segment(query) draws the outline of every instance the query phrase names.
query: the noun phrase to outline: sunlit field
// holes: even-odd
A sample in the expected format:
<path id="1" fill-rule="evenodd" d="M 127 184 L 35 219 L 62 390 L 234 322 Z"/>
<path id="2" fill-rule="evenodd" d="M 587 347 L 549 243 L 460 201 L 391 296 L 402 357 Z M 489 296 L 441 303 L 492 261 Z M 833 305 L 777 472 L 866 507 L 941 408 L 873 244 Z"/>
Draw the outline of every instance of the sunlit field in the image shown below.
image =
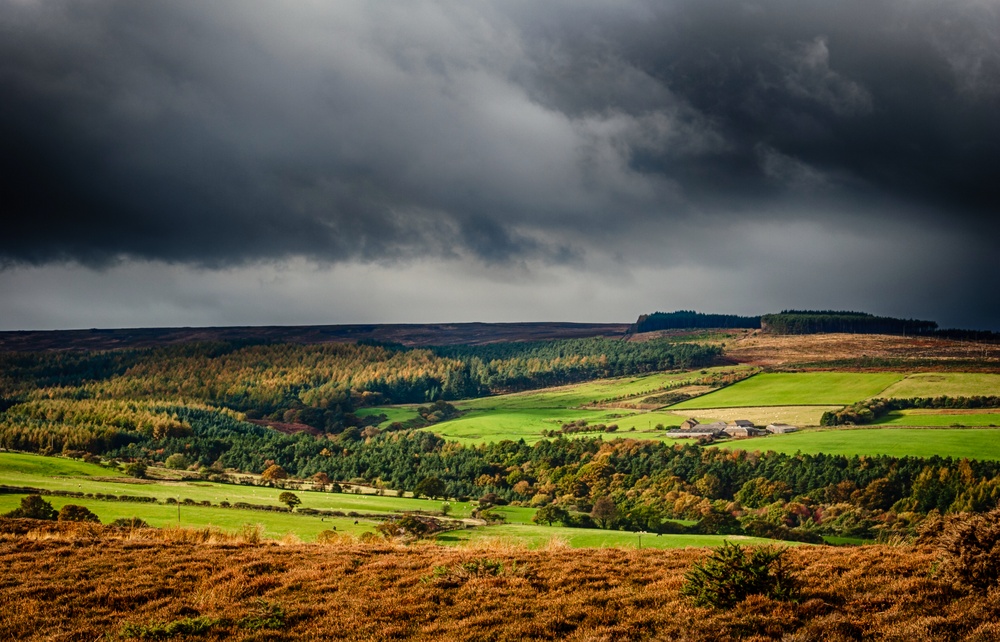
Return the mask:
<path id="1" fill-rule="evenodd" d="M 738 407 L 814 405 L 848 405 L 879 394 L 889 386 L 903 379 L 904 375 L 896 373 L 805 372 L 801 373 L 763 373 L 739 382 L 715 392 L 683 402 L 670 408 L 674 411 L 692 409 Z"/>
<path id="2" fill-rule="evenodd" d="M 890 413 L 878 421 L 873 425 L 908 426 L 949 427 L 991 427 L 1000 426 L 1000 412 L 987 412 L 972 410 L 930 409 L 910 409 Z"/>
<path id="3" fill-rule="evenodd" d="M 136 480 L 100 466 L 61 458 L 15 453 L 0 453 L 0 485 L 23 486 L 43 489 L 151 497 L 159 501 L 191 499 L 196 502 L 208 501 L 215 505 L 224 500 L 231 503 L 242 502 L 261 505 L 282 506 L 278 499 L 281 489 L 264 486 L 249 486 L 201 481 L 180 481 Z M 338 493 L 291 489 L 302 501 L 302 507 L 324 510 L 354 511 L 360 513 L 384 513 L 410 510 L 439 511 L 442 501 L 393 496 L 395 491 L 387 491 L 384 497 L 369 492 L 356 494 L 352 492 Z M 472 507 L 469 502 L 451 502 L 452 515 L 463 518 L 471 513 Z"/>
<path id="4" fill-rule="evenodd" d="M 877 396 L 889 398 L 935 397 L 942 396 L 983 396 L 1000 395 L 1000 374 L 974 373 L 921 373 L 909 375 L 904 379 L 888 387 Z"/>
<path id="5" fill-rule="evenodd" d="M 775 544 L 774 540 L 744 536 L 704 535 L 676 535 L 605 530 L 569 528 L 556 526 L 513 524 L 449 532 L 437 537 L 436 542 L 447 544 L 479 543 L 494 541 L 504 542 L 536 548 L 551 545 L 554 540 L 574 548 L 657 548 L 662 549 L 692 547 L 718 546 L 725 541 L 759 545 Z M 782 545 L 800 545 L 796 542 L 786 542 Z"/>
<path id="6" fill-rule="evenodd" d="M 790 434 L 769 436 L 723 443 L 713 447 L 754 451 L 772 451 L 789 454 L 800 452 L 809 454 L 824 453 L 838 455 L 880 455 L 924 457 L 935 456 L 989 460 L 1000 460 L 1000 429 L 900 428 L 857 428 L 815 429 Z"/>

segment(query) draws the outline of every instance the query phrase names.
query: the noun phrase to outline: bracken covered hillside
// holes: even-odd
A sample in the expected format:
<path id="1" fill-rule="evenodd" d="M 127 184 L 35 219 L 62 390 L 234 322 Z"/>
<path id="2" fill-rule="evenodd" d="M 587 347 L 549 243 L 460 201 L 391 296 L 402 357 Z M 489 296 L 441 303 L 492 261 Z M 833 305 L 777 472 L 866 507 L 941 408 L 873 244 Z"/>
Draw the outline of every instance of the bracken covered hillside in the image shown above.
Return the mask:
<path id="1" fill-rule="evenodd" d="M 909 337 L 886 335 L 844 334 L 784 335 L 771 335 L 759 332 L 737 334 L 726 344 L 725 357 L 735 362 L 774 368 L 791 367 L 836 367 L 843 370 L 869 369 L 882 370 L 919 368 L 925 370 L 1000 371 L 1000 348 L 993 344 L 932 337 Z"/>
<path id="2" fill-rule="evenodd" d="M 536 551 L 493 545 L 462 549 L 343 541 L 325 545 L 249 544 L 228 538 L 206 543 L 192 532 L 142 531 L 113 536 L 100 527 L 71 532 L 27 534 L 7 521 L 0 543 L 0 638 L 33 640 L 162 639 L 244 640 L 385 639 L 448 640 L 828 640 L 996 640 L 1000 635 L 1000 595 L 962 591 L 937 576 L 935 550 L 908 546 L 871 546 L 855 548 L 799 547 L 789 551 L 788 556 L 803 585 L 800 602 L 791 604 L 753 596 L 728 612 L 695 607 L 680 594 L 684 573 L 706 550 L 575 550 L 555 545 Z"/>

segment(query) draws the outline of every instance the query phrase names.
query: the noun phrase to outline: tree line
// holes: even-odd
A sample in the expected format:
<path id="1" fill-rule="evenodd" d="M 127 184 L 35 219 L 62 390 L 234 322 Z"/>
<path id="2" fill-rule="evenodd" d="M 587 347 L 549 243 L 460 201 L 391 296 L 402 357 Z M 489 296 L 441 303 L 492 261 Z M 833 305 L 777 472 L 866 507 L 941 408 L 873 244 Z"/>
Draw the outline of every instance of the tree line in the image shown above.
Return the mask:
<path id="1" fill-rule="evenodd" d="M 720 314 L 709 314 L 686 310 L 682 310 L 668 313 L 662 312 L 641 315 L 631 328 L 630 332 L 637 333 L 668 329 L 722 328 L 753 329 L 760 328 L 761 317 Z"/>
<path id="2" fill-rule="evenodd" d="M 936 322 L 919 320 L 876 316 L 868 313 L 845 311 L 808 311 L 786 310 L 780 313 L 763 315 L 760 319 L 760 327 L 767 332 L 777 334 L 851 333 L 866 334 L 923 335 L 933 334 L 938 327 Z"/>
<path id="3" fill-rule="evenodd" d="M 895 411 L 920 408 L 943 409 L 990 409 L 1000 407 L 1000 396 L 977 396 L 952 397 L 948 396 L 905 398 L 878 398 L 861 401 L 837 411 L 827 411 L 821 416 L 820 425 L 826 426 L 870 424 Z"/>

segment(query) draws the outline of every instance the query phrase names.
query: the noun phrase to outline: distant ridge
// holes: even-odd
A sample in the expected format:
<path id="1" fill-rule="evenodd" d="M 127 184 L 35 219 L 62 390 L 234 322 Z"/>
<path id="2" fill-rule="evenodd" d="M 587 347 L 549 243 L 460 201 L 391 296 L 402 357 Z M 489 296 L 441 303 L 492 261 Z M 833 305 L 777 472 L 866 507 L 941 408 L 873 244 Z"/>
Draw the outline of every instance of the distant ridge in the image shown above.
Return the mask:
<path id="1" fill-rule="evenodd" d="M 103 350 L 122 348 L 140 348 L 194 342 L 238 341 L 250 343 L 288 343 L 311 344 L 354 342 L 364 340 L 395 343 L 417 347 L 437 345 L 478 345 L 506 341 L 532 341 L 596 337 L 625 337 L 630 324 L 598 324 L 559 322 L 524 322 L 516 323 L 373 324 L 290 326 L 252 326 L 108 329 L 35 331 L 0 331 L 0 351 Z"/>
<path id="2" fill-rule="evenodd" d="M 630 334 L 667 330 L 716 329 L 760 329 L 768 334 L 789 335 L 833 333 L 898 335 L 903 336 L 928 336 L 954 340 L 1000 342 L 1000 333 L 982 330 L 950 329 L 940 329 L 935 321 L 878 316 L 866 312 L 823 310 L 790 310 L 758 316 L 747 316 L 723 314 L 709 314 L 686 310 L 667 313 L 661 312 L 641 315 L 629 330 Z"/>

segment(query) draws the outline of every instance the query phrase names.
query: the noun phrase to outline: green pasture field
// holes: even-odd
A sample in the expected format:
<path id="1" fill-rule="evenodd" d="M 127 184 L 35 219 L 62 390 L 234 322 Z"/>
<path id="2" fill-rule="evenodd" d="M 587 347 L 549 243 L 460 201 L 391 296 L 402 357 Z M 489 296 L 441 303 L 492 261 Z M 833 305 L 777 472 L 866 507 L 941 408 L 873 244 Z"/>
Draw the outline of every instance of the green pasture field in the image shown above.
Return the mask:
<path id="1" fill-rule="evenodd" d="M 950 396 L 983 396 L 1000 395 L 1000 374 L 974 373 L 919 373 L 910 375 L 889 387 L 876 396 L 888 398 L 904 398 Z"/>
<path id="2" fill-rule="evenodd" d="M 570 437 L 627 437 L 660 440 L 673 438 L 665 431 L 677 427 L 685 418 L 694 417 L 704 422 L 747 419 L 759 425 L 777 422 L 803 426 L 818 426 L 823 413 L 869 398 L 881 396 L 919 396 L 1000 394 L 1000 375 L 969 373 L 920 373 L 916 374 L 832 372 L 762 373 L 722 389 L 655 411 L 644 411 L 626 408 L 595 408 L 592 404 L 617 400 L 637 401 L 680 383 L 690 382 L 703 376 L 702 371 L 662 373 L 604 380 L 455 402 L 456 407 L 465 412 L 461 417 L 426 428 L 447 439 L 467 444 L 520 439 L 533 443 L 543 439 L 542 432 L 557 429 L 563 424 L 584 418 L 589 424 L 618 424 L 616 433 L 569 433 Z M 386 413 L 392 421 L 401 421 L 416 416 L 412 406 L 363 409 L 362 414 Z M 997 421 L 984 412 L 982 417 L 954 422 L 935 420 L 922 425 L 988 425 Z M 895 417 L 885 423 L 892 425 L 915 425 L 912 420 Z M 733 368 L 712 368 L 703 372 L 709 373 L 728 370 Z"/>
<path id="3" fill-rule="evenodd" d="M 662 423 L 665 428 L 678 427 L 685 417 L 660 411 L 644 412 L 615 409 L 586 410 L 564 409 L 538 409 L 527 408 L 504 410 L 474 410 L 456 419 L 433 425 L 426 429 L 447 439 L 467 444 L 474 444 L 495 441 L 524 439 L 528 443 L 533 443 L 545 438 L 541 433 L 546 430 L 558 430 L 562 424 L 583 418 L 590 424 L 618 424 L 619 430 L 613 433 L 594 432 L 572 433 L 568 437 L 601 437 L 609 440 L 618 437 L 632 437 L 644 439 L 663 439 L 668 438 L 664 431 L 649 430 Z"/>
<path id="4" fill-rule="evenodd" d="M 281 513 L 199 506 L 181 506 L 178 520 L 178 507 L 174 505 L 106 501 L 84 498 L 43 496 L 57 510 L 68 504 L 82 505 L 96 514 L 103 523 L 107 524 L 119 518 L 141 518 L 150 525 L 158 528 L 176 526 L 187 528 L 217 528 L 231 532 L 240 530 L 244 525 L 261 524 L 264 538 L 277 539 L 292 534 L 304 541 L 313 541 L 322 530 L 332 530 L 358 535 L 367 531 L 372 531 L 378 522 L 361 518 L 311 516 L 294 513 Z M 23 495 L 3 494 L 0 498 L 0 513 L 5 513 L 17 508 Z"/>
<path id="5" fill-rule="evenodd" d="M 455 406 L 465 413 L 460 417 L 433 425 L 426 429 L 447 439 L 467 444 L 476 444 L 489 441 L 520 440 L 533 443 L 543 439 L 542 431 L 557 430 L 563 424 L 582 419 L 591 424 L 616 424 L 620 427 L 616 433 L 585 432 L 573 433 L 567 436 L 614 438 L 619 436 L 658 440 L 671 438 L 665 431 L 654 429 L 659 423 L 666 429 L 677 428 L 687 416 L 661 410 L 649 412 L 625 408 L 594 408 L 591 404 L 623 399 L 639 400 L 647 396 L 659 393 L 675 384 L 688 382 L 716 372 L 737 370 L 742 368 L 722 367 L 698 371 L 659 373 L 641 376 L 600 380 L 527 392 L 507 394 L 455 402 Z M 369 414 L 390 410 L 406 410 L 405 406 L 367 409 Z"/>
<path id="6" fill-rule="evenodd" d="M 730 442 L 711 446 L 734 450 L 757 451 L 772 451 L 789 454 L 801 453 L 810 454 L 824 453 L 838 455 L 888 455 L 898 457 L 910 456 L 924 458 L 934 456 L 988 460 L 1000 460 L 1000 429 L 981 428 L 884 428 L 860 428 L 818 429 L 783 435 L 774 435 Z"/>
<path id="7" fill-rule="evenodd" d="M 135 503 L 71 497 L 44 496 L 57 510 L 67 504 L 82 505 L 95 512 L 104 524 L 119 518 L 137 517 L 156 527 L 216 528 L 234 532 L 246 525 L 261 524 L 266 538 L 280 538 L 290 534 L 304 541 L 313 541 L 322 530 L 335 530 L 356 535 L 372 530 L 377 522 L 363 517 L 364 511 L 384 513 L 413 509 L 440 510 L 442 502 L 420 499 L 294 491 L 303 501 L 303 507 L 358 511 L 362 517 L 328 517 L 183 504 L 179 506 L 162 503 Z M 277 505 L 278 489 L 200 482 L 167 482 L 131 483 L 131 479 L 99 466 L 62 458 L 16 453 L 0 453 L 0 483 L 56 490 L 78 490 L 84 492 L 158 497 L 161 501 L 169 497 L 216 501 L 224 499 Z M 507 517 L 507 524 L 443 533 L 437 540 L 443 544 L 458 544 L 496 538 L 531 547 L 545 546 L 553 537 L 574 547 L 629 547 L 638 545 L 638 535 L 627 532 L 540 526 L 531 522 L 535 508 L 504 506 L 493 509 Z M 724 539 L 754 543 L 774 543 L 765 539 L 696 535 L 643 535 L 643 546 L 659 548 L 716 546 Z M 0 494 L 0 514 L 17 508 L 24 494 Z M 452 517 L 466 516 L 472 510 L 469 503 L 452 502 Z"/>
<path id="8" fill-rule="evenodd" d="M 12 452 L 0 452 L 0 484 L 13 483 L 8 481 L 9 475 L 28 476 L 39 478 L 110 477 L 127 479 L 124 474 L 119 471 L 77 460 L 61 457 L 49 457 L 32 454 Z M 70 490 L 68 482 L 63 489 Z"/>
<path id="9" fill-rule="evenodd" d="M 364 417 L 374 415 L 385 414 L 387 419 L 379 424 L 378 427 L 383 428 L 395 422 L 405 423 L 407 421 L 418 418 L 419 414 L 414 406 L 384 406 L 386 407 L 368 408 L 363 408 L 358 410 L 355 414 L 360 417 Z"/>
<path id="10" fill-rule="evenodd" d="M 622 434 L 633 428 L 641 432 L 652 430 L 656 433 L 655 426 L 662 423 L 665 429 L 676 429 L 688 416 L 660 410 L 644 412 L 633 412 L 626 416 L 609 419 L 606 423 L 618 424 L 619 429 L 615 434 L 606 435 L 610 438 L 617 436 L 634 436 L 630 434 Z"/>
<path id="11" fill-rule="evenodd" d="M 1000 426 L 1000 412 L 957 412 L 945 410 L 907 410 L 891 412 L 872 425 L 944 427 L 950 426 L 965 427 L 979 427 Z"/>
<path id="12" fill-rule="evenodd" d="M 471 543 L 485 543 L 493 541 L 527 546 L 531 548 L 542 548 L 554 541 L 563 542 L 574 548 L 639 548 L 639 533 L 596 529 L 584 529 L 537 525 L 522 525 L 512 524 L 477 528 L 460 531 L 452 531 L 439 535 L 436 541 L 443 544 L 456 545 Z M 657 536 L 651 533 L 641 534 L 641 547 L 662 549 L 675 548 L 720 546 L 725 541 L 744 544 L 763 545 L 794 545 L 798 543 L 743 536 L 701 535 L 680 535 L 668 534 Z"/>
<path id="13" fill-rule="evenodd" d="M 99 516 L 102 523 L 110 523 L 116 519 L 138 517 L 155 527 L 216 528 L 234 533 L 246 525 L 261 525 L 264 538 L 272 539 L 293 536 L 304 542 L 314 541 L 319 533 L 327 529 L 357 536 L 374 530 L 377 521 L 363 519 L 311 516 L 292 513 L 278 513 L 196 506 L 181 506 L 179 521 L 177 506 L 158 504 L 143 504 L 47 496 L 45 500 L 58 510 L 67 504 L 83 505 Z M 635 533 L 594 529 L 579 529 L 515 523 L 450 531 L 438 535 L 435 541 L 440 544 L 455 545 L 496 541 L 535 548 L 547 545 L 554 539 L 575 548 L 592 547 L 636 548 L 639 543 L 639 535 Z M 699 535 L 665 535 L 643 534 L 642 546 L 648 548 L 675 548 L 717 546 L 724 540 L 749 544 L 775 544 L 775 540 L 737 536 Z M 0 514 L 17 508 L 23 495 L 0 495 Z M 534 511 L 530 509 L 501 507 L 499 512 Z"/>
<path id="14" fill-rule="evenodd" d="M 762 373 L 711 393 L 671 406 L 669 410 L 703 409 L 770 406 L 847 405 L 878 395 L 888 387 L 904 378 L 902 374 L 892 373 L 804 372 L 800 373 Z"/>
<path id="15" fill-rule="evenodd" d="M 560 409 L 573 408 L 614 399 L 640 398 L 658 393 L 673 385 L 703 377 L 702 371 L 689 371 L 685 372 L 657 373 L 640 376 L 598 380 L 577 384 L 555 387 L 532 391 L 479 398 L 455 403 L 460 409 Z M 717 367 L 704 370 L 706 374 L 725 371 L 748 369 L 747 367 Z"/>
<path id="16" fill-rule="evenodd" d="M 282 505 L 277 499 L 282 489 L 260 486 L 247 486 L 200 481 L 136 480 L 99 466 L 59 457 L 44 457 L 37 455 L 5 452 L 0 454 L 0 484 L 44 489 L 152 497 L 162 502 L 170 498 L 182 500 L 188 498 L 198 502 L 207 500 L 217 505 L 220 501 L 239 502 L 278 506 Z M 291 489 L 302 501 L 302 507 L 363 513 L 387 513 L 413 510 L 439 511 L 443 502 L 439 500 L 417 499 L 410 497 L 380 496 L 372 494 L 334 493 Z M 468 502 L 451 502 L 451 515 L 458 518 L 470 516 L 473 506 Z"/>

